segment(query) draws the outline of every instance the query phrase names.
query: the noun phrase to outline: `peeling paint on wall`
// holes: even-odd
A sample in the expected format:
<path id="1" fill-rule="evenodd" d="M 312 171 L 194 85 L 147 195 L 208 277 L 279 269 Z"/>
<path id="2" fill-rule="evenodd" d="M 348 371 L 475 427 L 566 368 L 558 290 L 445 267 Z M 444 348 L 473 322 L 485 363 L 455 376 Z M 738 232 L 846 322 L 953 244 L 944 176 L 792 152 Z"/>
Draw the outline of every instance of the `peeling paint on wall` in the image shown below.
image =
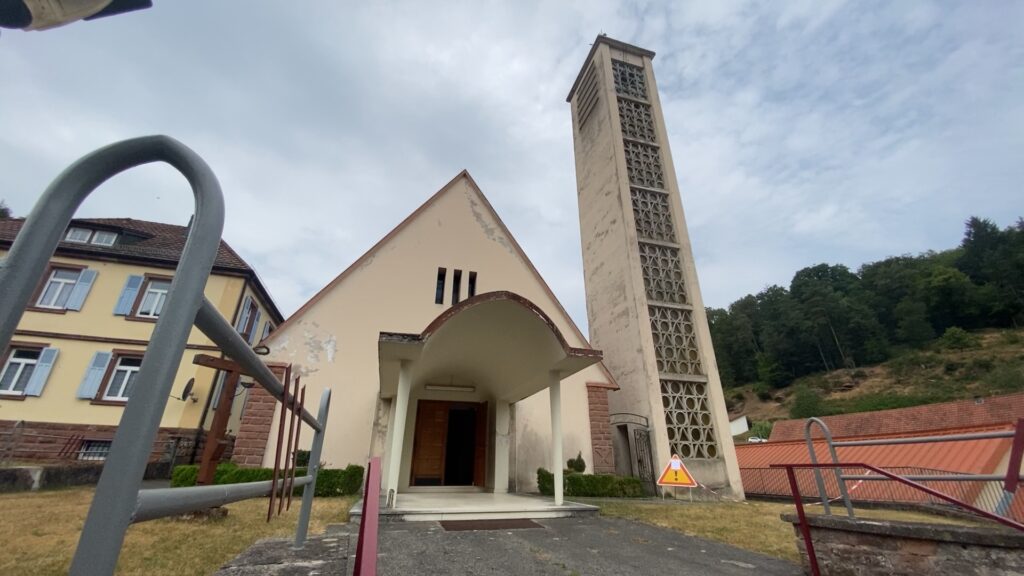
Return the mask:
<path id="1" fill-rule="evenodd" d="M 501 234 L 499 229 L 489 223 L 485 217 L 484 212 L 480 210 L 479 204 L 472 193 L 467 191 L 466 196 L 475 219 L 487 238 L 497 243 L 510 253 L 516 254 L 514 250 L 506 238 Z"/>

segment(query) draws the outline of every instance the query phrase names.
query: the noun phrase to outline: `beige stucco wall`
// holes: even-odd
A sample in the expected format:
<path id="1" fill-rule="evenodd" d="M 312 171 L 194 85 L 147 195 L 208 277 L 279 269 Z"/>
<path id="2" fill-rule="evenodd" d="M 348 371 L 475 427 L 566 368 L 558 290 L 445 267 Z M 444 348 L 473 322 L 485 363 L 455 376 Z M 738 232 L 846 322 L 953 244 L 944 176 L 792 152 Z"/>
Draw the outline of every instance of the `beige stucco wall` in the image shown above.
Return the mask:
<path id="1" fill-rule="evenodd" d="M 418 334 L 451 304 L 451 271 L 462 269 L 462 299 L 466 299 L 468 271 L 477 271 L 477 294 L 501 290 L 513 291 L 540 306 L 554 321 L 572 347 L 587 346 L 504 233 L 470 179 L 459 176 L 409 223 L 349 270 L 343 278 L 271 336 L 272 360 L 294 363 L 302 375 L 308 398 L 319 399 L 322 388 L 330 387 L 334 391 L 323 458 L 331 467 L 365 463 L 369 454 L 374 420 L 378 410 L 378 339 L 380 331 Z M 535 469 L 542 465 L 550 468 L 550 426 L 546 392 L 517 403 L 515 417 L 518 489 L 529 490 L 535 488 Z M 596 365 L 562 382 L 564 454 L 575 456 L 579 450 L 591 462 L 585 381 L 608 381 Z M 438 266 L 448 268 L 444 304 L 434 304 Z M 277 431 L 272 429 L 265 462 L 271 461 Z M 302 442 L 308 446 L 312 436 L 304 434 Z M 409 413 L 415 415 L 415 403 L 410 403 Z"/>
<path id="2" fill-rule="evenodd" d="M 154 322 L 134 321 L 112 314 L 128 275 L 157 274 L 171 276 L 174 270 L 122 262 L 92 260 L 57 256 L 51 262 L 85 266 L 98 272 L 97 276 L 81 311 L 69 311 L 59 314 L 26 310 L 17 330 L 51 333 L 44 336 L 31 336 L 15 333 L 14 342 L 36 342 L 59 348 L 59 354 L 41 396 L 15 400 L 0 398 L 0 419 L 81 424 L 116 425 L 120 420 L 123 406 L 95 404 L 76 397 L 76 392 L 95 351 L 144 350 L 155 326 Z M 172 390 L 178 396 L 190 378 L 195 378 L 194 393 L 198 402 L 169 400 L 160 423 L 162 427 L 194 428 L 198 426 L 202 411 L 214 380 L 215 371 L 193 365 L 192 359 L 198 353 L 220 356 L 217 351 L 188 349 L 183 356 Z M 252 290 L 245 278 L 225 275 L 211 275 L 205 288 L 205 295 L 229 320 L 233 320 L 243 288 Z M 208 346 L 212 344 L 200 331 L 193 329 L 188 340 L 191 346 Z M 228 428 L 235 431 L 244 396 L 239 396 L 233 410 L 233 424 Z M 104 341 L 111 338 L 131 340 L 139 343 L 119 343 Z M 268 316 L 264 303 L 260 302 L 265 320 Z"/>

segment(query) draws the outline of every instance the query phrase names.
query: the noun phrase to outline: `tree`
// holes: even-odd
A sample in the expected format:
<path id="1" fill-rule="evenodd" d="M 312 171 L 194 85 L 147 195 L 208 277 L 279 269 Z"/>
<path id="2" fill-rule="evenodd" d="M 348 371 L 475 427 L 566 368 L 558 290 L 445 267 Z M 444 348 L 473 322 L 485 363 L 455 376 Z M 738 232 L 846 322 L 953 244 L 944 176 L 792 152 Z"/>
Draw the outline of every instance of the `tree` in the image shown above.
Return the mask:
<path id="1" fill-rule="evenodd" d="M 897 323 L 896 335 L 898 340 L 915 347 L 920 347 L 935 337 L 934 329 L 928 320 L 927 308 L 923 302 L 905 297 L 896 307 L 894 315 Z"/>
<path id="2" fill-rule="evenodd" d="M 0 200 L 0 219 L 7 219 L 12 218 L 12 212 L 10 208 L 6 204 L 4 200 Z"/>

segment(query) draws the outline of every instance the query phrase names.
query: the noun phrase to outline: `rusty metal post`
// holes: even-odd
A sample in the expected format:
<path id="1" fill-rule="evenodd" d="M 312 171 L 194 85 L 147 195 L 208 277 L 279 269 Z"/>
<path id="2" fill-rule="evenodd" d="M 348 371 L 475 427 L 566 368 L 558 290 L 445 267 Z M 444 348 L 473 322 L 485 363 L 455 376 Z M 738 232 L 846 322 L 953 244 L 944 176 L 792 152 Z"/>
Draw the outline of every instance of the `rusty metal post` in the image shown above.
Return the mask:
<path id="1" fill-rule="evenodd" d="M 222 444 L 231 412 L 234 396 L 240 376 L 240 372 L 230 371 L 227 376 L 221 389 L 217 408 L 214 415 L 213 421 L 207 434 L 196 482 L 197 485 L 210 485 L 214 484 L 217 460 L 223 451 Z"/>
<path id="2" fill-rule="evenodd" d="M 290 510 L 290 506 L 292 498 L 292 486 L 294 483 L 297 466 L 297 458 L 299 442 L 302 428 L 302 424 L 300 420 L 296 430 L 295 441 L 292 452 L 294 459 L 289 482 L 289 489 L 287 499 L 286 510 Z M 302 386 L 299 392 L 298 407 L 297 413 L 301 414 L 304 409 L 305 390 L 305 386 Z M 309 469 L 309 465 L 307 460 L 307 474 Z"/>
<path id="3" fill-rule="evenodd" d="M 272 488 L 269 500 L 267 519 L 268 523 L 273 515 L 275 494 L 277 487 L 277 483 L 284 432 L 285 412 L 287 408 L 287 402 L 288 388 L 291 378 L 291 364 L 285 368 L 285 377 L 283 383 L 283 392 L 281 404 L 281 410 L 274 460 L 272 478 Z"/>
<path id="4" fill-rule="evenodd" d="M 289 413 L 288 439 L 285 447 L 284 460 L 284 467 L 282 477 L 282 485 L 283 489 L 278 502 L 277 514 L 279 515 L 283 512 L 286 493 L 290 494 L 290 486 L 289 482 L 294 466 L 294 460 L 292 450 L 294 433 L 296 418 L 296 404 L 299 381 L 298 376 L 291 386 L 291 397 L 284 400 L 282 408 L 287 406 Z"/>

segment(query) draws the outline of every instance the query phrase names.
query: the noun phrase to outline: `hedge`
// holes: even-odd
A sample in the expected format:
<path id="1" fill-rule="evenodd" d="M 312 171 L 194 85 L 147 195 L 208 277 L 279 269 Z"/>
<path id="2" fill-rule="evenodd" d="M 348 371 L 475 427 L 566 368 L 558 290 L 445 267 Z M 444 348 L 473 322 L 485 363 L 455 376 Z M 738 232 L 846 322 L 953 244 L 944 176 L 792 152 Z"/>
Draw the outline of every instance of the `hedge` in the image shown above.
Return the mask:
<path id="1" fill-rule="evenodd" d="M 343 469 L 321 469 L 318 475 L 315 493 L 316 497 L 351 495 L 361 490 L 364 471 L 363 467 L 352 464 Z M 214 484 L 231 484 L 272 480 L 273 470 L 269 468 L 241 468 L 232 463 L 224 463 L 217 466 L 214 478 Z M 180 465 L 173 469 L 171 487 L 195 486 L 198 472 L 198 465 Z M 296 477 L 305 476 L 306 468 L 298 467 L 295 472 Z"/>
<path id="2" fill-rule="evenodd" d="M 564 495 L 572 497 L 623 497 L 630 498 L 645 497 L 645 492 L 642 482 L 637 478 L 603 474 L 580 474 L 568 471 L 564 476 Z M 543 495 L 552 496 L 554 491 L 554 475 L 550 472 L 543 468 L 538 468 L 537 473 L 538 488 Z"/>

